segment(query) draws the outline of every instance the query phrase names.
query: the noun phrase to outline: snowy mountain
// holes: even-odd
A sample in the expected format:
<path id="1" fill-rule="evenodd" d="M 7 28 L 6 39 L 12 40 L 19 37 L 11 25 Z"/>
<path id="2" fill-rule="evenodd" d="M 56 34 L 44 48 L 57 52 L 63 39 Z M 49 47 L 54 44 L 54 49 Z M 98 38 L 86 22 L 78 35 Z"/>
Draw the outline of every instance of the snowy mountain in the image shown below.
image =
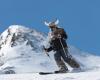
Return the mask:
<path id="1" fill-rule="evenodd" d="M 44 53 L 42 49 L 43 43 L 44 42 L 45 44 L 45 35 L 35 30 L 30 29 L 22 26 L 17 25 L 13 25 L 11 26 L 0 35 L 0 67 L 1 73 L 6 73 L 4 72 L 10 73 L 7 71 L 11 70 L 15 72 L 13 73 L 19 73 L 34 72 L 45 71 L 49 69 L 51 67 L 51 69 L 52 69 L 56 66 L 52 67 L 53 66 L 52 61 L 50 61 L 46 55 Z M 50 64 L 51 66 L 49 66 Z"/>
<path id="2" fill-rule="evenodd" d="M 47 44 L 48 39 L 46 39 L 46 35 L 33 29 L 30 29 L 23 26 L 17 25 L 12 25 L 2 33 L 1 32 L 0 39 L 0 72 L 1 74 L 16 73 L 31 73 L 43 71 L 51 71 L 58 70 L 58 67 L 57 67 L 53 57 L 53 51 L 48 54 L 50 54 L 50 58 L 49 59 L 43 50 L 42 51 L 42 46 Z M 100 57 L 81 51 L 73 46 L 70 46 L 69 44 L 69 50 L 70 54 L 72 54 L 75 59 L 80 63 L 82 69 L 86 71 L 95 70 L 99 70 L 100 68 Z M 71 71 L 73 69 L 69 66 L 68 66 Z"/>

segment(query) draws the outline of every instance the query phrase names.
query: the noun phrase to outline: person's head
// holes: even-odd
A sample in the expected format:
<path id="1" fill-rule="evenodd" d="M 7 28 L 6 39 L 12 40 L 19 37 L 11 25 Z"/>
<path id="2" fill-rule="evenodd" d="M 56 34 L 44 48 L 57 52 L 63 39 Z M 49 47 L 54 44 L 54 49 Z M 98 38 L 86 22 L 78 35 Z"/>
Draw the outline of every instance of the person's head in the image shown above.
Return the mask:
<path id="1" fill-rule="evenodd" d="M 45 20 L 45 25 L 47 26 L 52 30 L 57 29 L 57 25 L 59 22 L 59 20 L 57 20 L 53 22 L 46 22 Z"/>
<path id="2" fill-rule="evenodd" d="M 53 23 L 50 23 L 48 27 L 53 31 L 53 30 L 57 29 L 57 24 L 56 26 L 55 22 L 51 22 Z"/>

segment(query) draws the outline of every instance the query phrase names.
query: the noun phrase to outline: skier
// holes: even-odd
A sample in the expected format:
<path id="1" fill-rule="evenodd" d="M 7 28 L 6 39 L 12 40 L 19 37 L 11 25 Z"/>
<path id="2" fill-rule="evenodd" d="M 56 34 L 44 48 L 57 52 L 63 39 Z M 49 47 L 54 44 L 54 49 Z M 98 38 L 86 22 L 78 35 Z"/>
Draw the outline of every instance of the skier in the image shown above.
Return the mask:
<path id="1" fill-rule="evenodd" d="M 47 52 L 53 51 L 52 50 L 56 53 L 54 53 L 54 57 L 59 69 L 58 71 L 55 71 L 55 73 L 64 73 L 68 72 L 68 69 L 64 62 L 68 63 L 72 68 L 80 68 L 80 65 L 73 59 L 71 55 L 69 55 L 68 51 L 68 47 L 66 41 L 68 37 L 66 33 L 63 28 L 60 28 L 56 25 L 60 22 L 58 20 L 54 22 L 48 22 L 50 23 L 45 22 L 45 26 L 46 24 L 51 30 L 52 32 L 48 35 L 51 36 L 49 43 L 50 43 L 50 47 L 49 48 L 45 48 L 43 49 Z"/>

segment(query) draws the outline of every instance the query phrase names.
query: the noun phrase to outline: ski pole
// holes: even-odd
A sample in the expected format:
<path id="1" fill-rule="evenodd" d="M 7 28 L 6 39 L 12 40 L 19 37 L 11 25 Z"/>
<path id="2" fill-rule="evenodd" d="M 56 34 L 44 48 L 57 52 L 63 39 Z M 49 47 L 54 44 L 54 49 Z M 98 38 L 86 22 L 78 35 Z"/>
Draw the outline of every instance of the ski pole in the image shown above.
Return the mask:
<path id="1" fill-rule="evenodd" d="M 50 55 L 46 52 L 45 52 L 48 57 L 50 58 Z"/>
<path id="2" fill-rule="evenodd" d="M 61 46 L 62 46 L 64 52 L 67 57 L 71 57 L 70 53 L 69 55 L 67 54 L 66 53 L 66 52 L 62 43 L 61 39 L 59 38 Z"/>
<path id="3" fill-rule="evenodd" d="M 45 51 L 45 53 L 50 59 L 50 55 Z M 43 45 L 43 50 L 45 50 L 45 48 Z"/>

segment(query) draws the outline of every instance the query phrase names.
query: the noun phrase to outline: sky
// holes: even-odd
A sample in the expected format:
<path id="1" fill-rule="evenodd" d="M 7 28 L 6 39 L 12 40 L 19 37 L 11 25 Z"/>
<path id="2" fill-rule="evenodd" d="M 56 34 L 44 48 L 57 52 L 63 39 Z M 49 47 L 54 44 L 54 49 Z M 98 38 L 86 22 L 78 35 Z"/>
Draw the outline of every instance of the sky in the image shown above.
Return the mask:
<path id="1" fill-rule="evenodd" d="M 56 20 L 54 19 L 58 18 L 60 22 L 59 23 L 59 27 L 60 25 L 63 29 L 64 28 L 68 35 L 68 38 L 67 43 L 76 47 L 83 51 L 84 51 L 98 55 L 100 55 L 100 35 L 99 37 L 100 29 L 100 0 L 0 0 L 0 33 L 4 31 L 6 29 L 11 25 L 15 24 L 19 25 L 23 25 L 27 27 L 35 29 L 42 32 L 48 33 L 49 30 L 47 26 L 45 26 L 43 22 L 46 20 L 49 21 Z"/>

